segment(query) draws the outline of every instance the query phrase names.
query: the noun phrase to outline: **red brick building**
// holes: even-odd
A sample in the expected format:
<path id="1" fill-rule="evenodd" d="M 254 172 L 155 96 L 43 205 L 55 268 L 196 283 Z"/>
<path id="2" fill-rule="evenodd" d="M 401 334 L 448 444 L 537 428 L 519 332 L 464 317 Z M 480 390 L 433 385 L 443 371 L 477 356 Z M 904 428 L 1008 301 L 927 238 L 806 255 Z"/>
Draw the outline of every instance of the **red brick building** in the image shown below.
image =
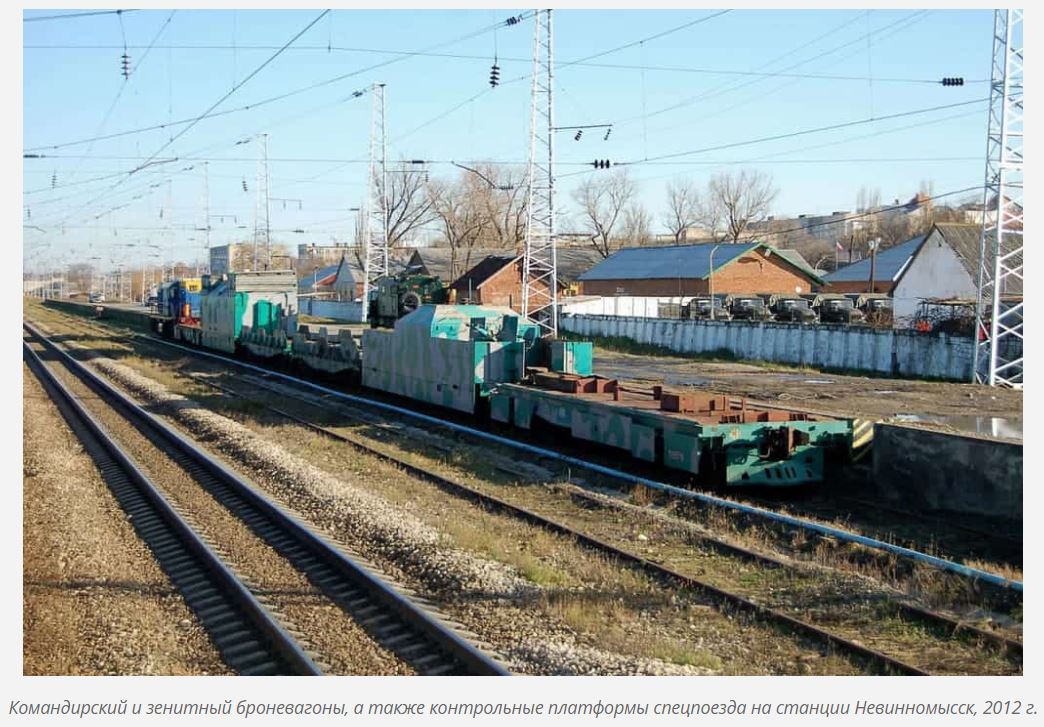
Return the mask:
<path id="1" fill-rule="evenodd" d="M 459 277 L 450 287 L 451 302 L 484 305 L 506 306 L 521 312 L 522 302 L 522 259 L 517 257 L 490 255 Z"/>
<path id="2" fill-rule="evenodd" d="M 730 243 L 631 248 L 621 249 L 579 277 L 583 295 L 671 297 L 709 294 L 712 284 L 714 294 L 807 293 L 824 282 L 801 257 L 792 251 L 781 251 L 757 242 L 734 244 Z"/>

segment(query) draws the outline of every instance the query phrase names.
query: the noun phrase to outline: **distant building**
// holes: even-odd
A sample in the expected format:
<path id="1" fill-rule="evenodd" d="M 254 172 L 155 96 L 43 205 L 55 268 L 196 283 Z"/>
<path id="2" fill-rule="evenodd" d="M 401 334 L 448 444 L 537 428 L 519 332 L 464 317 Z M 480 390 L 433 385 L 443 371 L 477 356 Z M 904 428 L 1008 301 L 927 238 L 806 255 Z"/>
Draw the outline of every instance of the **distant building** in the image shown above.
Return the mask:
<path id="1" fill-rule="evenodd" d="M 315 260 L 323 266 L 335 265 L 339 263 L 342 256 L 349 253 L 351 246 L 347 244 L 321 245 L 313 243 L 303 243 L 297 245 L 297 256 L 299 262 Z"/>
<path id="2" fill-rule="evenodd" d="M 409 273 L 435 276 L 440 278 L 445 284 L 450 285 L 462 275 L 487 257 L 508 255 L 511 251 L 503 249 L 458 247 L 459 248 L 441 247 L 425 247 L 423 248 L 414 248 L 406 264 L 406 269 Z"/>
<path id="3" fill-rule="evenodd" d="M 763 243 L 752 242 L 629 248 L 621 249 L 579 277 L 582 295 L 663 297 L 701 295 L 709 293 L 713 277 L 714 294 L 791 293 L 807 293 L 824 282 L 801 257 L 791 250 L 785 254 Z"/>
<path id="4" fill-rule="evenodd" d="M 856 293 L 871 292 L 871 268 L 873 268 L 873 292 L 891 294 L 899 278 L 905 270 L 911 258 L 927 236 L 922 235 L 889 248 L 879 251 L 874 258 L 868 257 L 856 262 L 842 267 L 824 277 L 827 286 L 824 291 L 846 293 Z"/>
<path id="5" fill-rule="evenodd" d="M 977 297 L 980 236 L 981 225 L 961 223 L 936 223 L 927 234 L 913 238 L 878 254 L 874 266 L 875 292 L 892 295 L 896 326 L 905 327 L 919 314 L 922 301 L 933 299 L 962 299 L 973 301 Z M 830 292 L 869 292 L 871 260 L 867 258 L 826 276 Z M 1001 294 L 1007 296 L 1022 296 L 1022 286 L 1013 280 Z"/>
<path id="6" fill-rule="evenodd" d="M 521 312 L 522 304 L 522 261 L 520 257 L 490 255 L 483 259 L 449 285 L 451 302 L 484 305 L 506 306 Z M 544 284 L 543 291 L 548 289 Z"/>
<path id="7" fill-rule="evenodd" d="M 341 264 L 337 264 L 313 269 L 312 273 L 298 274 L 298 297 L 331 298 L 338 298 L 337 294 L 333 287 Z"/>
<path id="8" fill-rule="evenodd" d="M 365 276 L 363 263 L 359 249 L 355 247 L 350 247 L 338 263 L 335 277 L 330 285 L 339 300 L 352 300 L 360 298 L 363 294 Z M 405 271 L 407 262 L 413 254 L 413 248 L 393 248 L 389 250 L 388 259 L 389 274 L 397 275 Z"/>
<path id="9" fill-rule="evenodd" d="M 215 276 L 232 272 L 238 272 L 251 271 L 255 269 L 255 243 L 232 243 L 210 248 L 210 273 Z M 286 253 L 284 246 L 272 244 L 270 248 L 271 254 L 271 264 L 269 268 L 273 270 L 292 270 L 292 260 Z M 264 248 L 257 245 L 258 267 L 263 267 Z"/>

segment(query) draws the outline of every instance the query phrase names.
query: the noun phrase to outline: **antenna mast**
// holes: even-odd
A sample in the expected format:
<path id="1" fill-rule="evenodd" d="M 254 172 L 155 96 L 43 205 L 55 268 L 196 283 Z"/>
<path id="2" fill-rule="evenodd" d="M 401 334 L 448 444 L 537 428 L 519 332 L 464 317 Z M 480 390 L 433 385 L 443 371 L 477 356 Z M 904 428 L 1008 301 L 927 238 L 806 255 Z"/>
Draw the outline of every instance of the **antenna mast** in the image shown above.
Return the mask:
<path id="1" fill-rule="evenodd" d="M 540 323 L 544 336 L 556 336 L 558 328 L 557 289 L 557 266 L 554 223 L 553 60 L 552 9 L 536 11 L 534 35 L 529 162 L 528 171 L 529 186 L 522 284 L 522 314 Z"/>
<path id="2" fill-rule="evenodd" d="M 995 10 L 993 56 L 982 226 L 980 241 L 979 278 L 976 312 L 976 339 L 974 380 L 981 383 L 1022 388 L 1023 375 L 1023 27 L 1021 9 Z"/>

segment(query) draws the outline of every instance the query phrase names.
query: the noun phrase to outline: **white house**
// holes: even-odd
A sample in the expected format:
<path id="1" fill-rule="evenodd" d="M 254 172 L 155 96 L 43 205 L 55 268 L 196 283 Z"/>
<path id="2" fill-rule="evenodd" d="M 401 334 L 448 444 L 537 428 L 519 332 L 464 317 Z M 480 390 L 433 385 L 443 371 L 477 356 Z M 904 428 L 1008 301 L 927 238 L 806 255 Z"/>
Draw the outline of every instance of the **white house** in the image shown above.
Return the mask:
<path id="1" fill-rule="evenodd" d="M 929 299 L 960 299 L 975 301 L 977 291 L 981 226 L 977 224 L 955 223 L 936 223 L 928 234 L 910 240 L 878 253 L 875 270 L 875 292 L 892 295 L 896 327 L 908 327 L 920 312 L 922 301 Z M 835 292 L 865 292 L 869 290 L 870 259 L 865 259 L 825 276 L 829 285 L 825 290 Z M 1002 292 L 1005 296 L 1022 296 L 1021 286 L 1015 285 Z"/>
<path id="2" fill-rule="evenodd" d="M 897 321 L 910 321 L 918 314 L 922 300 L 931 298 L 944 299 L 975 299 L 977 294 L 978 266 L 981 226 L 973 224 L 940 223 L 935 225 L 914 254 L 893 288 L 894 312 Z"/>

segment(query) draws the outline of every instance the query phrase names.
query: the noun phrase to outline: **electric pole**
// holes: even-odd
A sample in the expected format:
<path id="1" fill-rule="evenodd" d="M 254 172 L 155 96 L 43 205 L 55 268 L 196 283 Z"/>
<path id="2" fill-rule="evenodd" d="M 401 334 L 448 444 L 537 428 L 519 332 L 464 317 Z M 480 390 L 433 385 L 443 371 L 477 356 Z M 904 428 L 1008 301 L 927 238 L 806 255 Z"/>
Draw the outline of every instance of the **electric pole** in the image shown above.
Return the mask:
<path id="1" fill-rule="evenodd" d="M 1023 137 L 1023 11 L 1014 9 L 995 10 L 993 52 L 982 227 L 980 238 L 979 275 L 976 315 L 976 337 L 974 382 L 1022 388 L 1023 382 Z"/>
<path id="2" fill-rule="evenodd" d="M 268 270 L 271 265 L 270 232 L 270 202 L 268 160 L 268 133 L 263 133 L 257 136 L 259 147 L 259 158 L 256 179 L 255 227 L 254 234 L 253 267 L 255 271 L 261 269 Z M 259 260 L 259 246 L 263 246 L 263 260 Z M 264 268 L 259 268 L 259 262 L 263 262 Z"/>
<path id="3" fill-rule="evenodd" d="M 386 187 L 386 136 L 385 113 L 385 84 L 374 83 L 371 87 L 372 101 L 368 184 L 367 199 L 363 210 L 362 243 L 364 247 L 364 282 L 362 302 L 362 321 L 367 322 L 370 293 L 378 279 L 388 274 L 388 229 Z"/>
<path id="4" fill-rule="evenodd" d="M 530 143 L 528 173 L 529 187 L 522 283 L 522 315 L 539 323 L 544 336 L 557 336 L 558 322 L 557 297 L 557 262 L 555 240 L 554 199 L 554 146 L 552 9 L 537 11 L 534 17 L 534 34 L 530 124 Z"/>

